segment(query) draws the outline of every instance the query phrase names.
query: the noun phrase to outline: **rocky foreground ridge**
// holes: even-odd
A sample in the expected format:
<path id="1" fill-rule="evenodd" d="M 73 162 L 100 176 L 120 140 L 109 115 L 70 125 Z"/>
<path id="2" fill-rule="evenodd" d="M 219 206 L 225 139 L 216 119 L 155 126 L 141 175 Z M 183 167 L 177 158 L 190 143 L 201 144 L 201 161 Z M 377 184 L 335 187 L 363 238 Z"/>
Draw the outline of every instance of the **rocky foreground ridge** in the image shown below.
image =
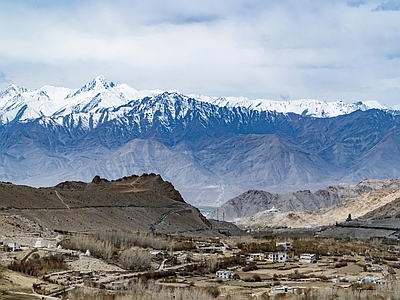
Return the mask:
<path id="1" fill-rule="evenodd" d="M 7 183 L 0 183 L 0 206 L 2 222 L 2 234 L 18 231 L 29 233 L 40 233 L 44 231 L 75 232 L 92 232 L 112 229 L 173 234 L 216 235 L 229 232 L 229 228 L 235 230 L 234 226 L 230 226 L 208 221 L 196 208 L 186 203 L 180 194 L 171 183 L 163 180 L 160 175 L 152 174 L 144 174 L 140 176 L 135 175 L 111 181 L 95 176 L 91 183 L 69 181 L 47 188 L 35 188 Z"/>

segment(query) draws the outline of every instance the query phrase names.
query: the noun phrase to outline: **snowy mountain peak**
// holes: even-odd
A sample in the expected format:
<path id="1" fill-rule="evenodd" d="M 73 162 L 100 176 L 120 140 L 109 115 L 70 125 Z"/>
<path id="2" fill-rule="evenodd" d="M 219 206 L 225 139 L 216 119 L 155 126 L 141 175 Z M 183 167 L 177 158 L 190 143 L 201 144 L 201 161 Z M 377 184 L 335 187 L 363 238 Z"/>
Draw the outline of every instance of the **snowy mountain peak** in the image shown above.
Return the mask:
<path id="1" fill-rule="evenodd" d="M 376 109 L 380 109 L 384 110 L 391 109 L 378 101 L 374 100 L 368 100 L 366 101 L 360 101 L 354 104 L 361 110 Z"/>
<path id="2" fill-rule="evenodd" d="M 95 78 L 89 83 L 84 86 L 80 89 L 82 91 L 99 90 L 112 88 L 116 85 L 112 82 L 108 82 L 106 78 L 102 75 L 101 75 Z"/>
<path id="3" fill-rule="evenodd" d="M 74 97 L 82 93 L 93 91 L 98 91 L 107 90 L 115 87 L 115 83 L 107 81 L 107 79 L 102 75 L 95 77 L 92 81 L 86 84 L 78 90 L 74 92 L 70 92 L 72 93 L 66 97 L 69 98 Z"/>
<path id="4" fill-rule="evenodd" d="M 10 84 L 5 90 L 1 91 L 0 92 L 0 99 L 2 99 L 6 97 L 10 98 L 22 93 L 29 91 L 25 88 L 14 84 Z"/>

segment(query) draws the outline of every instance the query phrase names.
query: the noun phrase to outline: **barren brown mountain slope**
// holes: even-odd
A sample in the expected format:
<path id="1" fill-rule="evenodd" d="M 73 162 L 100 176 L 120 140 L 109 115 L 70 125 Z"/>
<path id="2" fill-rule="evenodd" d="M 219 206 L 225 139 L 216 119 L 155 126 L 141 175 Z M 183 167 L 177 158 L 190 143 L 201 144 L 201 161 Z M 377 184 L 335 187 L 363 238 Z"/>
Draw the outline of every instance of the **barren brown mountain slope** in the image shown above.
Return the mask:
<path id="1" fill-rule="evenodd" d="M 386 204 L 374 210 L 369 212 L 363 216 L 362 215 L 362 219 L 374 219 L 393 218 L 400 219 L 400 197 L 393 201 Z"/>
<path id="2" fill-rule="evenodd" d="M 113 181 L 109 181 L 96 176 L 91 183 L 77 182 L 64 182 L 50 188 L 33 188 L 25 186 L 19 186 L 8 183 L 0 183 L 0 207 L 4 224 L 2 230 L 19 229 L 32 232 L 40 230 L 80 231 L 87 232 L 110 229 L 118 229 L 148 231 L 164 233 L 177 233 L 210 234 L 215 235 L 215 229 L 207 219 L 194 207 L 186 203 L 172 184 L 163 180 L 160 175 L 150 174 L 145 174 L 141 176 L 132 176 Z"/>
<path id="3" fill-rule="evenodd" d="M 394 217 L 399 214 L 400 202 L 399 179 L 391 179 L 389 180 L 366 180 L 355 186 L 344 187 L 329 187 L 329 189 L 338 189 L 344 194 L 347 189 L 352 192 L 345 196 L 336 204 L 314 211 L 302 211 L 272 212 L 264 211 L 247 218 L 243 218 L 237 221 L 241 226 L 260 227 L 276 226 L 303 227 L 312 224 L 318 226 L 335 224 L 337 222 L 344 222 L 350 213 L 353 219 L 361 217 L 367 219 L 389 217 Z"/>

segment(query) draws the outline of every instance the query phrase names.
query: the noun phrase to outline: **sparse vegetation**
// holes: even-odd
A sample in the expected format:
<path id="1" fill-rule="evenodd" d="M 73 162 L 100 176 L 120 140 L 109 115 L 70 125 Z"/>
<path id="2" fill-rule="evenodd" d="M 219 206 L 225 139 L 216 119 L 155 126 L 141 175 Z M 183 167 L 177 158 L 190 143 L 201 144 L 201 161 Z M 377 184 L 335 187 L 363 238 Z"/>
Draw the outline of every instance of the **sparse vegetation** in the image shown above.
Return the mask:
<path id="1" fill-rule="evenodd" d="M 92 300 L 148 300 L 170 300 L 174 299 L 195 300 L 211 300 L 219 297 L 221 292 L 219 286 L 211 285 L 206 288 L 198 288 L 194 287 L 182 288 L 160 286 L 151 281 L 147 282 L 132 282 L 126 291 L 116 292 L 111 293 L 106 291 L 86 288 L 77 289 L 62 298 L 65 300 L 79 299 Z M 280 294 L 275 295 L 275 299 L 310 300 L 326 300 L 337 299 L 350 300 L 357 299 L 364 300 L 387 299 L 400 299 L 400 286 L 396 281 L 388 284 L 375 286 L 367 285 L 353 285 L 351 289 L 333 288 L 322 288 L 316 289 L 308 288 L 300 290 L 294 293 Z M 243 295 L 233 295 L 225 297 L 231 300 L 250 299 L 250 297 Z M 269 293 L 263 293 L 260 299 L 270 299 Z"/>
<path id="2" fill-rule="evenodd" d="M 142 270 L 146 270 L 150 268 L 151 258 L 149 251 L 141 249 L 135 249 L 129 248 L 131 249 L 126 249 L 122 251 L 119 258 L 119 262 L 120 264 L 124 269 L 137 271 Z"/>
<path id="3" fill-rule="evenodd" d="M 170 243 L 165 235 L 140 232 L 132 233 L 132 232 L 116 230 L 106 231 L 97 232 L 94 236 L 96 239 L 109 242 L 117 247 L 136 246 L 144 248 L 150 248 L 160 250 L 166 250 L 170 247 Z"/>
<path id="4" fill-rule="evenodd" d="M 79 250 L 83 252 L 89 250 L 90 254 L 107 262 L 119 264 L 124 269 L 137 271 L 142 270 L 148 270 L 150 267 L 151 259 L 149 251 L 144 249 L 140 249 L 137 245 L 139 240 L 147 246 L 150 244 L 154 245 L 156 240 L 159 240 L 146 235 L 134 234 L 135 238 L 130 238 L 127 233 L 116 232 L 116 236 L 114 237 L 109 233 L 92 235 L 76 235 L 61 243 L 64 248 Z"/>
<path id="5" fill-rule="evenodd" d="M 221 293 L 218 286 L 210 286 L 206 288 L 198 288 L 194 287 L 180 288 L 167 287 L 158 285 L 151 281 L 144 283 L 137 282 L 130 285 L 129 286 L 127 291 L 115 293 L 110 293 L 106 291 L 100 291 L 91 289 L 83 288 L 75 290 L 68 294 L 64 299 L 67 300 L 83 299 L 88 300 L 132 300 L 207 300 L 212 300 L 218 297 Z M 226 299 L 235 300 L 243 300 L 250 299 L 252 298 L 242 295 L 231 295 Z"/>
<path id="6" fill-rule="evenodd" d="M 79 250 L 85 253 L 88 249 L 91 255 L 95 257 L 100 258 L 108 262 L 110 262 L 113 257 L 113 255 L 115 248 L 111 242 L 98 239 L 92 236 L 88 235 L 78 234 L 80 235 L 75 235 L 66 240 L 65 240 L 60 243 L 64 249 L 65 248 Z"/>

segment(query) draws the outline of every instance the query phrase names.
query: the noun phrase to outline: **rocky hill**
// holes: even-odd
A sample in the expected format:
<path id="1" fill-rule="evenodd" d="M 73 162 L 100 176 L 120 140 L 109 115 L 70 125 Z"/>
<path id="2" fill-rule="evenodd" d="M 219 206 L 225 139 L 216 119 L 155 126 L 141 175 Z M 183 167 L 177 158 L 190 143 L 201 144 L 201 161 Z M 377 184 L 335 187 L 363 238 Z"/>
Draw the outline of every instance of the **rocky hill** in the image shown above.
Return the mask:
<path id="1" fill-rule="evenodd" d="M 367 213 L 361 217 L 361 219 L 366 220 L 371 219 L 375 220 L 384 219 L 398 219 L 399 226 L 400 224 L 400 194 L 399 197 L 395 198 L 396 199 L 382 206 Z"/>
<path id="2" fill-rule="evenodd" d="M 353 218 L 372 219 L 394 217 L 399 216 L 400 179 L 391 179 L 389 180 L 365 180 L 355 185 L 330 187 L 313 193 L 309 191 L 302 191 L 280 195 L 272 194 L 262 191 L 250 191 L 230 200 L 208 217 L 225 217 L 225 220 L 234 220 L 243 226 L 259 227 L 272 226 L 279 226 L 302 227 L 309 225 L 327 225 L 345 221 L 350 213 Z"/>
<path id="3" fill-rule="evenodd" d="M 214 222 L 212 225 L 196 208 L 186 203 L 180 194 L 171 183 L 163 180 L 160 175 L 150 174 L 144 174 L 140 176 L 131 176 L 111 181 L 96 176 L 90 183 L 66 181 L 50 188 L 35 188 L 4 183 L 0 183 L 0 207 L 1 213 L 3 234 L 18 230 L 27 233 L 40 233 L 47 230 L 51 231 L 90 232 L 102 230 L 117 229 L 133 231 L 157 232 L 173 234 L 218 235 L 219 224 Z M 229 228 L 225 225 L 221 225 L 225 232 L 229 232 Z"/>

